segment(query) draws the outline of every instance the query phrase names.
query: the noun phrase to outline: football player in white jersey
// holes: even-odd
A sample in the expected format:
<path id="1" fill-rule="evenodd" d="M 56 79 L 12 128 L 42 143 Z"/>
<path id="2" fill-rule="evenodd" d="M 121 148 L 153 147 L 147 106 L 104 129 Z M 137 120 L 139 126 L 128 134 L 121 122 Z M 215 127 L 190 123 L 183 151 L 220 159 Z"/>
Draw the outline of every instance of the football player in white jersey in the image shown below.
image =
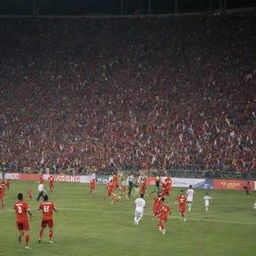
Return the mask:
<path id="1" fill-rule="evenodd" d="M 136 199 L 134 205 L 135 203 L 135 211 L 134 224 L 138 225 L 139 222 L 143 216 L 144 212 L 144 210 L 146 203 L 143 197 L 144 197 L 144 194 L 141 194 L 141 197 Z"/>
<path id="2" fill-rule="evenodd" d="M 205 203 L 205 210 L 208 211 L 209 203 L 209 201 L 213 198 L 207 194 L 209 193 L 206 193 L 203 199 L 204 199 Z"/>
<path id="3" fill-rule="evenodd" d="M 190 185 L 189 188 L 186 193 L 187 195 L 188 210 L 190 213 L 191 209 L 193 200 L 193 195 L 194 197 L 195 192 L 192 188 L 192 185 Z"/>

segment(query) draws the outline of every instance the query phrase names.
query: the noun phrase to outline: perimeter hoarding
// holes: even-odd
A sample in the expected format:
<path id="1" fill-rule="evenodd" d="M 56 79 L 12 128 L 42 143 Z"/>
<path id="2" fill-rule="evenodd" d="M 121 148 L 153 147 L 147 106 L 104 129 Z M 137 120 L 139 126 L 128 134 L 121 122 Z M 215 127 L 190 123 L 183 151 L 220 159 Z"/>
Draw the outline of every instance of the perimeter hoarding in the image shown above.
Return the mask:
<path id="1" fill-rule="evenodd" d="M 244 187 L 249 185 L 249 186 L 251 190 L 255 190 L 254 181 L 249 181 L 249 182 L 245 180 L 228 180 L 218 179 L 214 179 L 213 181 L 213 185 L 214 189 L 235 190 L 244 190 Z"/>
<path id="2" fill-rule="evenodd" d="M 195 188 L 213 189 L 213 180 L 209 179 L 202 179 L 184 178 L 178 178 L 172 177 L 172 186 L 175 187 L 189 187 L 189 185 L 192 185 L 194 189 Z M 146 183 L 147 181 L 147 185 L 152 185 L 153 187 L 156 183 L 156 181 L 155 177 L 148 177 Z M 164 181 L 166 177 L 161 177 L 161 181 L 163 182 Z"/>
<path id="3" fill-rule="evenodd" d="M 256 190 L 256 181 L 252 181 L 242 180 L 235 180 L 213 179 L 200 179 L 184 178 L 180 178 L 172 177 L 172 183 L 173 187 L 182 187 L 187 188 L 190 184 L 194 187 L 192 188 L 213 189 L 236 190 L 244 190 L 244 187 L 249 185 L 251 190 Z M 56 182 L 62 182 L 85 183 L 89 183 L 92 176 L 86 175 L 79 176 L 79 175 L 64 175 L 53 175 Z M 6 179 L 15 180 L 34 180 L 39 181 L 40 175 L 38 174 L 11 173 L 10 173 L 6 173 L 5 176 Z M 97 176 L 97 184 L 107 184 L 108 180 L 107 176 Z M 156 182 L 155 177 L 148 177 L 146 183 L 150 186 L 155 186 Z M 44 180 L 48 180 L 49 174 L 44 174 L 43 176 Z M 161 177 L 161 180 L 164 181 L 165 177 Z M 0 175 L 1 178 L 1 172 Z"/>

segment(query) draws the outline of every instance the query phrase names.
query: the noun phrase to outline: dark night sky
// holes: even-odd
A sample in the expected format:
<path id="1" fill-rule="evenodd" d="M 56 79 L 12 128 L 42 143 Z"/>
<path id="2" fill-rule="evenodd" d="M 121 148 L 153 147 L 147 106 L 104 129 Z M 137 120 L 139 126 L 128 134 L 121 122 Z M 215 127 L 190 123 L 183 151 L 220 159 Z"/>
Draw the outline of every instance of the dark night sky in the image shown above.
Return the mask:
<path id="1" fill-rule="evenodd" d="M 82 15 L 90 13 L 119 14 L 120 14 L 120 6 L 121 0 L 35 0 L 41 3 L 40 5 L 39 14 L 48 15 Z M 0 0 L 0 14 L 32 14 L 32 4 L 33 0 Z M 179 11 L 182 12 L 200 11 L 209 9 L 210 4 L 210 0 L 178 0 L 179 4 Z M 123 10 L 124 14 L 133 14 L 136 10 L 140 10 L 141 13 L 147 13 L 148 9 L 148 0 L 123 0 Z M 166 13 L 174 11 L 174 0 L 151 0 L 151 9 L 152 13 Z M 256 0 L 227 0 L 227 8 L 251 7 L 256 5 Z M 213 8 L 218 8 L 220 0 L 213 0 Z"/>

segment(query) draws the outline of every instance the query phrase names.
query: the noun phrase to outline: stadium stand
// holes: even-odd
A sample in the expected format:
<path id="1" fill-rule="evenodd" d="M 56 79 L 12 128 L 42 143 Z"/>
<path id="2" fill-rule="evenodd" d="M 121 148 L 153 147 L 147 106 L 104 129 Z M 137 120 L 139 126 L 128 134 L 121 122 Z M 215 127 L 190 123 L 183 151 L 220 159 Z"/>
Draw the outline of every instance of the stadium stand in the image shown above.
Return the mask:
<path id="1" fill-rule="evenodd" d="M 37 172 L 48 167 L 56 172 L 77 174 L 91 170 L 110 170 L 118 168 L 158 169 L 162 170 L 199 169 L 208 172 L 230 171 L 240 173 L 255 172 L 256 96 L 256 35 L 255 31 L 256 11 L 219 16 L 202 15 L 97 19 L 83 18 L 72 19 L 64 18 L 2 18 L 0 25 L 0 51 L 1 55 L 0 70 L 0 159 L 4 161 L 6 169 L 27 172 Z"/>

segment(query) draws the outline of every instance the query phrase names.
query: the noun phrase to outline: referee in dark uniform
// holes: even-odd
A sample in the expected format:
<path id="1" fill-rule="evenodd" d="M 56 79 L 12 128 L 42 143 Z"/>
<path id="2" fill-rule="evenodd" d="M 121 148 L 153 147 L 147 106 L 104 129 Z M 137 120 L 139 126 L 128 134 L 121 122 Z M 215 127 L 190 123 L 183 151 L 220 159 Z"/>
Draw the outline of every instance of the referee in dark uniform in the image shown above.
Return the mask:
<path id="1" fill-rule="evenodd" d="M 128 197 L 132 196 L 131 195 L 131 193 L 133 185 L 134 178 L 132 174 L 130 174 L 127 179 L 128 181 Z"/>

